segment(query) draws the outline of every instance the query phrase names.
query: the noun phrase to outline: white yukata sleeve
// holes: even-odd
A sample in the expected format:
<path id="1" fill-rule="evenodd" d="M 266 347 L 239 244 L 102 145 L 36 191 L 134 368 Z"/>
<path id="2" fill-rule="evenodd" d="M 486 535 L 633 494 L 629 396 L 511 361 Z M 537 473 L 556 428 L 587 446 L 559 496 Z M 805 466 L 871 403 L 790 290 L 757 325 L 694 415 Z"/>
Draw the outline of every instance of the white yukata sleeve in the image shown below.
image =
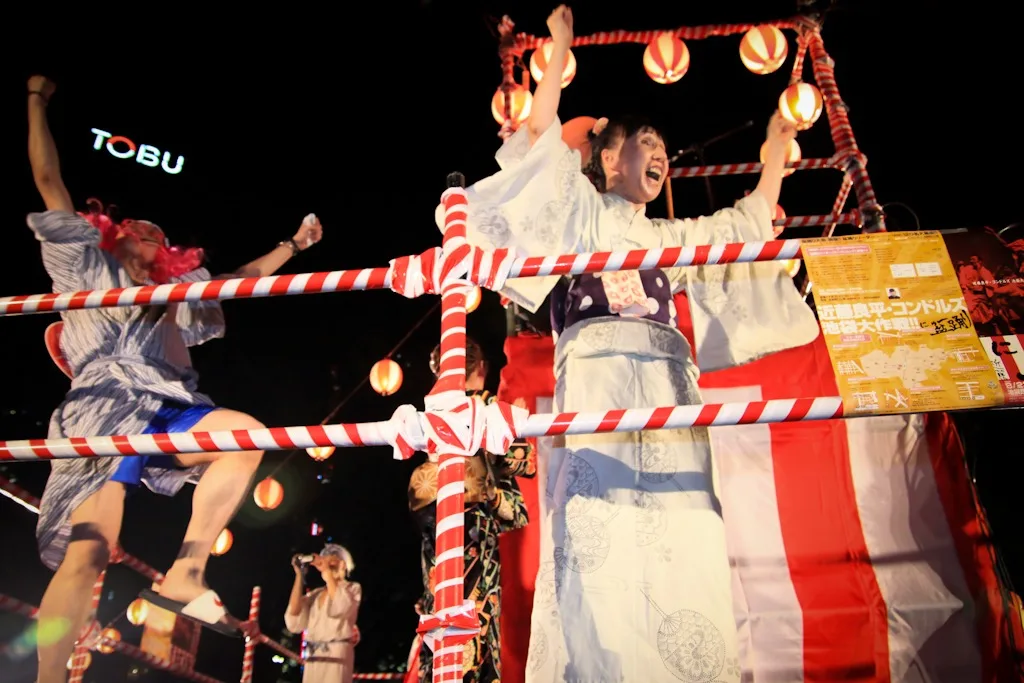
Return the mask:
<path id="1" fill-rule="evenodd" d="M 526 127 L 521 128 L 508 139 L 495 156 L 501 171 L 467 188 L 468 201 L 467 236 L 471 244 L 489 250 L 508 248 L 518 256 L 554 256 L 600 250 L 599 218 L 604 207 L 601 197 L 592 184 L 581 172 L 579 152 L 568 148 L 561 137 L 561 124 L 557 119 L 530 147 Z M 541 278 L 510 279 L 501 293 L 533 313 L 537 310 L 558 280 L 557 275 Z M 436 225 L 443 230 L 445 209 L 439 205 L 435 214 Z"/>
<path id="2" fill-rule="evenodd" d="M 285 626 L 288 631 L 294 634 L 300 634 L 308 628 L 310 607 L 313 599 L 315 599 L 316 591 L 312 591 L 301 598 L 301 608 L 298 614 L 293 614 L 286 609 L 284 617 Z"/>
<path id="3" fill-rule="evenodd" d="M 799 293 L 781 261 L 686 267 L 684 277 L 693 323 L 698 368 L 706 372 L 744 364 L 775 352 L 808 344 L 818 336 L 819 328 L 814 315 Z M 654 222 L 663 230 L 663 245 L 680 244 L 689 247 L 712 244 L 768 241 L 774 239 L 772 224 L 773 211 L 761 194 L 756 190 L 730 208 L 720 210 L 711 216 L 692 219 Z"/>

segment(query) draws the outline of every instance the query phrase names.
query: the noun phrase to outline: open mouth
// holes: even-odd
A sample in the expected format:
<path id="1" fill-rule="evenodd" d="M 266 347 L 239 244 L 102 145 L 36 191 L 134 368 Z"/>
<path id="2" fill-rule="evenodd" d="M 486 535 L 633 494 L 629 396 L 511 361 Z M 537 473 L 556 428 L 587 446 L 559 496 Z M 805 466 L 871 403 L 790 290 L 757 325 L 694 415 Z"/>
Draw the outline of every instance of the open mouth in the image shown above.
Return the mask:
<path id="1" fill-rule="evenodd" d="M 646 177 L 651 179 L 657 182 L 662 179 L 662 173 L 661 169 L 652 167 L 648 169 L 645 173 Z"/>

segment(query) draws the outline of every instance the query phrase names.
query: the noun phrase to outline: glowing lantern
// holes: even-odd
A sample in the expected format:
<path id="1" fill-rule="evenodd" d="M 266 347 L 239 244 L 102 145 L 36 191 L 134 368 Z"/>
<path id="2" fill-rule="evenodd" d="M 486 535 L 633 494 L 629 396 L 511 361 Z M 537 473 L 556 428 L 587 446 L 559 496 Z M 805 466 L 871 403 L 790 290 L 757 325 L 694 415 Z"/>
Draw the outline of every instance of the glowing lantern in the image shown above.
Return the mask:
<path id="1" fill-rule="evenodd" d="M 318 462 L 326 461 L 335 451 L 335 447 L 331 446 L 327 446 L 325 447 L 312 447 L 306 449 L 308 455 L 314 460 Z"/>
<path id="2" fill-rule="evenodd" d="M 466 303 L 465 305 L 467 313 L 471 313 L 476 310 L 481 302 L 482 293 L 479 287 L 474 287 L 466 294 Z"/>
<path id="3" fill-rule="evenodd" d="M 785 61 L 788 54 L 788 44 L 781 30 L 773 26 L 758 26 L 748 31 L 741 40 L 739 53 L 741 60 L 746 68 L 755 74 L 764 75 L 772 73 L 779 69 Z"/>
<path id="4" fill-rule="evenodd" d="M 268 477 L 257 484 L 254 490 L 254 499 L 256 503 L 261 509 L 268 510 L 272 510 L 279 506 L 283 500 L 284 494 L 283 486 L 275 479 Z"/>
<path id="5" fill-rule="evenodd" d="M 101 640 L 97 647 L 98 651 L 104 654 L 110 654 L 116 649 L 111 645 L 105 642 L 102 639 L 118 642 L 121 640 L 121 633 L 116 629 L 111 627 L 103 630 L 101 634 Z"/>
<path id="6" fill-rule="evenodd" d="M 233 534 L 229 529 L 225 528 L 218 536 L 210 553 L 215 556 L 219 556 L 223 555 L 232 547 L 233 541 Z"/>
<path id="7" fill-rule="evenodd" d="M 517 127 L 529 117 L 532 105 L 532 94 L 521 85 L 513 85 L 510 92 L 511 106 L 511 117 L 513 126 Z M 505 96 L 503 90 L 500 86 L 492 97 L 491 108 L 492 115 L 499 124 L 505 124 Z"/>
<path id="8" fill-rule="evenodd" d="M 656 82 L 662 84 L 670 84 L 679 81 L 687 72 L 690 62 L 689 52 L 684 42 L 670 33 L 664 33 L 647 45 L 643 58 L 644 68 L 649 76 Z"/>
<path id="9" fill-rule="evenodd" d="M 81 660 L 83 663 L 82 669 L 88 669 L 91 665 L 91 653 L 87 649 L 81 656 Z M 67 668 L 69 671 L 73 669 L 75 658 L 74 652 L 69 659 L 67 663 Z"/>
<path id="10" fill-rule="evenodd" d="M 141 598 L 137 598 L 129 605 L 126 611 L 126 615 L 129 622 L 133 625 L 138 626 L 143 624 L 148 614 L 148 603 Z"/>
<path id="11" fill-rule="evenodd" d="M 787 260 L 781 261 L 784 269 L 791 278 L 796 277 L 800 270 L 801 266 L 801 260 L 797 259 Z"/>
<path id="12" fill-rule="evenodd" d="M 822 96 L 817 87 L 811 84 L 801 82 L 790 85 L 779 97 L 779 111 L 782 117 L 795 125 L 800 131 L 810 128 L 820 116 L 823 106 Z"/>
<path id="13" fill-rule="evenodd" d="M 775 208 L 774 216 L 773 220 L 783 220 L 786 218 L 786 214 L 781 206 L 777 204 Z M 778 225 L 773 225 L 773 230 L 776 237 L 780 235 L 784 230 L 786 226 Z"/>
<path id="14" fill-rule="evenodd" d="M 537 84 L 542 80 L 553 50 L 554 45 L 551 41 L 544 44 L 541 48 L 534 50 L 530 62 L 530 72 Z M 570 84 L 576 75 L 576 60 L 571 50 L 569 50 L 566 58 L 566 62 L 561 77 L 561 87 L 564 88 Z"/>
<path id="15" fill-rule="evenodd" d="M 383 396 L 387 396 L 395 393 L 401 386 L 403 379 L 403 373 L 400 366 L 394 361 L 389 358 L 385 358 L 374 365 L 371 370 L 369 378 L 372 388 L 378 393 Z"/>
<path id="16" fill-rule="evenodd" d="M 787 148 L 786 163 L 794 163 L 800 161 L 802 158 L 801 150 L 796 140 L 791 140 Z M 767 144 L 767 140 L 761 147 L 759 156 L 762 164 L 765 163 Z M 792 168 L 786 168 L 781 175 L 785 177 L 790 175 L 796 170 Z"/>

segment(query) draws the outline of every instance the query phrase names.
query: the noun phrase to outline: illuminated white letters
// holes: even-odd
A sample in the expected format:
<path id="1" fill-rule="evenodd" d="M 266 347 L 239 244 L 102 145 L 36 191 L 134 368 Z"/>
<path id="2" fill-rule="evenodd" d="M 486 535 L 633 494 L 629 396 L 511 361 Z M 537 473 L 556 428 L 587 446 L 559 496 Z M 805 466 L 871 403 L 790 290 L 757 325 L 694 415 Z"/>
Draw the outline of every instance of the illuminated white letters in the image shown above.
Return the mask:
<path id="1" fill-rule="evenodd" d="M 126 137 L 113 135 L 108 132 L 92 127 L 91 132 L 96 136 L 93 145 L 93 149 L 99 151 L 105 147 L 107 152 L 118 159 L 129 159 L 134 156 L 138 163 L 154 168 L 158 166 L 170 174 L 179 174 L 182 170 L 185 158 L 179 154 L 173 169 L 170 164 L 171 153 L 167 151 L 162 152 L 157 147 L 147 144 L 138 145 Z"/>

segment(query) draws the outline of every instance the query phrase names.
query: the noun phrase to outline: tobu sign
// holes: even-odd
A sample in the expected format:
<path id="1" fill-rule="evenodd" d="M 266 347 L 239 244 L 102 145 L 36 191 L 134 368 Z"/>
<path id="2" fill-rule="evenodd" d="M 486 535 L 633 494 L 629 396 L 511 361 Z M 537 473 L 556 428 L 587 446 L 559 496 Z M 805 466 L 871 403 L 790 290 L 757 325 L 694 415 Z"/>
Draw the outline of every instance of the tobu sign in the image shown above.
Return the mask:
<path id="1" fill-rule="evenodd" d="M 138 145 L 125 136 L 115 135 L 93 127 L 91 131 L 95 136 L 93 149 L 99 151 L 105 147 L 109 154 L 120 159 L 130 159 L 134 157 L 138 163 L 154 168 L 158 166 L 170 174 L 178 174 L 182 171 L 184 160 L 183 155 L 178 155 L 174 167 L 170 166 L 171 153 L 167 151 L 162 151 L 153 145 L 145 144 Z"/>

